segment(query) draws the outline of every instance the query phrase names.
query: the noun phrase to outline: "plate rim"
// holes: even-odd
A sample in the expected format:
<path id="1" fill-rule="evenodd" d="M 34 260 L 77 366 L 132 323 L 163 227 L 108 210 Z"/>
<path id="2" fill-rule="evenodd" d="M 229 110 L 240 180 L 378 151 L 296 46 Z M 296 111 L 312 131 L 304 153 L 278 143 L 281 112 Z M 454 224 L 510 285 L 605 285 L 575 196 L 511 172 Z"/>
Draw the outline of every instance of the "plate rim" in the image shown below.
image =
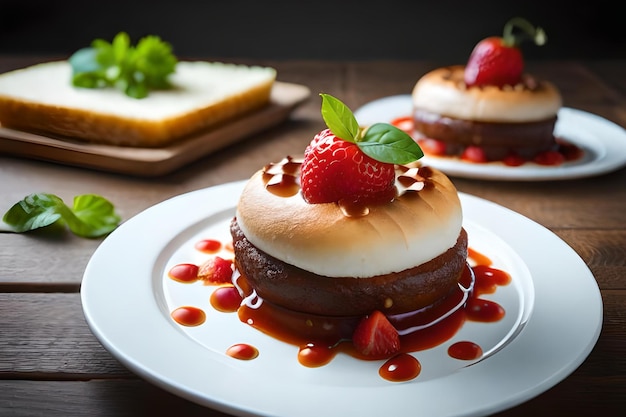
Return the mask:
<path id="1" fill-rule="evenodd" d="M 264 415 L 287 416 L 300 408 L 288 410 L 266 404 L 262 407 L 255 405 L 255 400 L 263 404 L 263 398 L 246 390 L 246 403 L 234 402 L 240 398 L 219 387 L 212 393 L 203 392 L 193 388 L 200 385 L 199 376 L 182 373 L 180 369 L 146 368 L 146 362 L 154 364 L 154 347 L 146 346 L 139 348 L 129 342 L 124 328 L 141 326 L 140 317 L 135 317 L 129 322 L 112 324 L 106 321 L 111 313 L 122 314 L 110 310 L 121 307 L 112 305 L 99 297 L 110 282 L 104 280 L 98 270 L 101 265 L 109 263 L 107 251 L 120 242 L 129 240 L 127 235 L 149 227 L 152 215 L 159 217 L 166 211 L 183 207 L 196 207 L 200 201 L 211 201 L 204 207 L 188 211 L 186 215 L 171 222 L 162 222 L 162 232 L 158 237 L 140 238 L 143 251 L 162 251 L 164 246 L 180 229 L 180 225 L 193 225 L 210 214 L 232 207 L 246 180 L 201 189 L 176 196 L 150 207 L 125 222 L 102 242 L 87 264 L 80 290 L 82 307 L 88 326 L 107 351 L 132 371 L 154 384 L 181 397 L 217 410 L 239 416 Z M 591 272 L 576 252 L 552 232 L 535 222 L 507 208 L 475 196 L 459 193 L 464 205 L 469 207 L 478 205 L 486 220 L 494 211 L 506 214 L 513 223 L 521 223 L 528 231 L 539 231 L 544 234 L 543 238 L 559 244 L 558 249 L 569 257 L 569 267 L 581 268 L 581 276 L 591 291 L 584 295 L 593 299 L 587 303 L 587 309 L 593 309 L 592 332 L 586 335 L 584 346 L 580 346 L 576 360 L 559 366 L 558 370 L 532 387 L 522 385 L 517 387 L 514 394 L 508 393 L 507 399 L 468 409 L 464 404 L 462 410 L 442 410 L 437 416 L 479 415 L 500 411 L 514 406 L 536 396 L 555 385 L 571 373 L 584 361 L 595 345 L 599 336 L 602 324 L 603 305 L 599 289 Z M 163 318 L 164 329 L 159 328 L 160 335 L 175 344 L 187 348 L 189 357 L 210 356 L 204 347 L 192 343 Z M 484 367 L 491 371 L 509 366 L 504 355 L 499 352 L 488 359 L 471 366 L 456 374 L 456 378 L 467 378 Z M 133 300 L 143 307 L 143 315 L 162 314 L 151 286 L 151 291 L 133 292 Z M 359 388 L 370 399 L 382 395 L 409 393 L 415 397 L 410 384 L 397 384 L 381 389 Z M 224 385 L 239 384 L 241 389 L 241 378 L 245 378 L 245 386 L 263 383 L 263 378 L 257 375 L 235 373 L 218 376 Z M 502 351 L 523 353 L 522 335 Z M 336 394 L 336 387 L 317 387 L 320 397 L 329 398 Z M 531 316 L 525 328 L 526 333 L 533 331 L 532 326 L 542 325 Z M 500 228 L 495 235 L 506 240 L 510 236 L 504 228 Z M 425 385 L 437 387 L 447 377 L 434 381 L 426 381 Z M 355 408 L 340 409 L 343 405 L 333 408 L 338 416 Z M 211 355 L 219 367 L 230 369 L 227 364 L 219 363 L 220 358 Z M 370 400 L 361 402 L 377 410 Z M 343 387 L 342 391 L 352 394 L 355 392 Z M 152 348 L 152 352 L 146 353 L 146 348 Z M 215 198 L 216 194 L 225 198 Z M 291 406 L 300 407 L 300 403 Z"/>
<path id="2" fill-rule="evenodd" d="M 423 163 L 433 166 L 454 177 L 500 181 L 539 181 L 568 180 L 603 175 L 617 170 L 626 166 L 626 130 L 618 124 L 593 113 L 565 106 L 559 110 L 557 124 L 554 131 L 561 129 L 562 125 L 574 121 L 581 123 L 590 123 L 597 127 L 611 131 L 615 135 L 621 137 L 621 141 L 609 140 L 605 137 L 595 135 L 593 151 L 599 151 L 602 155 L 600 159 L 596 158 L 583 163 L 572 163 L 557 167 L 544 167 L 533 164 L 529 167 L 508 167 L 501 165 L 475 164 L 426 156 L 422 158 Z M 394 111 L 394 117 L 405 115 L 410 115 L 411 94 L 400 94 L 378 98 L 367 103 L 358 108 L 354 113 L 356 119 L 366 125 L 378 121 L 388 122 L 392 120 L 375 120 L 371 114 L 375 112 L 391 113 L 390 107 L 406 106 L 407 110 L 403 112 Z M 577 145 L 582 145 L 576 138 L 566 138 L 571 142 Z"/>

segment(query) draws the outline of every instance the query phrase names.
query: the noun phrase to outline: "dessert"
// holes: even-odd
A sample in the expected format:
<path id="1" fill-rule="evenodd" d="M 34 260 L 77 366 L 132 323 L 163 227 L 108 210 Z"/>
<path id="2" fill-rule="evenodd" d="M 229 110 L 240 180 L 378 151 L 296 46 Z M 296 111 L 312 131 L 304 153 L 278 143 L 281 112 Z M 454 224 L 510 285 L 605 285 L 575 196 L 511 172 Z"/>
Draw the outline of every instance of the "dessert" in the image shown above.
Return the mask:
<path id="1" fill-rule="evenodd" d="M 158 147 L 170 144 L 194 133 L 217 126 L 231 119 L 268 105 L 277 70 L 268 67 L 240 65 L 217 62 L 184 61 L 172 62 L 172 57 L 166 55 L 154 61 L 154 66 L 166 64 L 166 69 L 161 78 L 156 77 L 151 84 L 137 82 L 135 78 L 151 80 L 151 67 L 140 77 L 105 79 L 101 74 L 115 71 L 97 71 L 76 73 L 76 67 L 85 61 L 78 52 L 69 60 L 43 63 L 5 73 L 0 75 L 0 125 L 15 129 L 62 136 L 89 142 L 123 146 Z M 110 66 L 123 73 L 123 63 Z M 113 87 L 124 85 L 123 93 Z"/>
<path id="2" fill-rule="evenodd" d="M 388 204 L 370 206 L 367 214 L 359 218 L 346 216 L 340 203 L 308 204 L 299 193 L 289 196 L 273 194 L 267 187 L 276 175 L 290 175 L 281 172 L 286 169 L 280 165 L 271 165 L 255 174 L 244 188 L 238 207 L 237 216 L 231 226 L 238 269 L 262 299 L 292 310 L 320 315 L 341 316 L 365 315 L 377 309 L 392 315 L 430 306 L 447 295 L 457 284 L 467 256 L 467 235 L 461 226 L 461 207 L 453 185 L 441 172 L 430 168 L 398 169 L 399 181 L 414 182 L 424 189 L 405 192 Z M 291 160 L 287 165 L 297 164 Z"/>
<path id="3" fill-rule="evenodd" d="M 253 175 L 242 192 L 231 227 L 236 270 L 242 275 L 237 282 L 247 297 L 259 297 L 263 302 L 297 314 L 329 317 L 354 318 L 371 317 L 376 310 L 387 318 L 430 308 L 440 303 L 457 290 L 467 265 L 468 237 L 462 226 L 462 210 L 457 192 L 451 181 L 440 171 L 414 163 L 422 154 L 420 148 L 410 137 L 391 125 L 376 124 L 362 130 L 344 104 L 329 95 L 323 95 L 322 113 L 329 128 L 316 135 L 305 151 L 303 161 L 288 157 L 279 163 L 268 165 Z"/>
<path id="4" fill-rule="evenodd" d="M 419 79 L 412 92 L 413 111 L 412 118 L 415 137 L 427 154 L 459 157 L 475 162 L 504 161 L 511 165 L 517 165 L 538 158 L 546 158 L 546 153 L 552 157 L 551 163 L 563 162 L 558 156 L 559 146 L 554 135 L 554 129 L 562 102 L 560 93 L 553 83 L 524 72 L 524 62 L 519 46 L 522 40 L 530 38 L 538 45 L 545 43 L 545 34 L 541 28 L 536 28 L 523 19 L 515 18 L 505 24 L 503 37 L 489 37 L 478 43 L 472 52 L 466 65 L 454 65 L 435 69 Z M 523 33 L 514 33 L 518 27 Z"/>
<path id="5" fill-rule="evenodd" d="M 510 274 L 493 267 L 489 257 L 468 246 L 468 235 L 463 226 L 459 195 L 450 181 L 443 173 L 418 163 L 423 151 L 405 131 L 383 123 L 361 128 L 348 108 L 336 98 L 322 93 L 322 115 L 328 127 L 316 135 L 305 150 L 303 158 L 285 157 L 282 161 L 266 165 L 246 181 L 238 198 L 234 217 L 220 220 L 220 228 L 189 240 L 187 256 L 178 259 L 165 270 L 166 290 L 176 294 L 179 286 L 202 282 L 197 289 L 205 295 L 190 303 L 182 299 L 168 305 L 172 320 L 186 329 L 221 319 L 205 313 L 207 298 L 212 309 L 221 313 L 235 313 L 242 325 L 249 326 L 278 341 L 297 347 L 297 361 L 308 368 L 326 366 L 340 353 L 366 361 L 382 360 L 377 375 L 393 383 L 416 379 L 423 366 L 415 353 L 448 343 L 443 355 L 461 361 L 480 360 L 491 348 L 476 339 L 451 340 L 466 322 L 497 323 L 506 315 L 505 308 L 496 301 L 480 297 L 510 283 Z M 228 332 L 213 327 L 210 338 L 225 336 L 225 355 L 237 360 L 267 360 L 268 347 L 250 341 L 248 333 Z"/>

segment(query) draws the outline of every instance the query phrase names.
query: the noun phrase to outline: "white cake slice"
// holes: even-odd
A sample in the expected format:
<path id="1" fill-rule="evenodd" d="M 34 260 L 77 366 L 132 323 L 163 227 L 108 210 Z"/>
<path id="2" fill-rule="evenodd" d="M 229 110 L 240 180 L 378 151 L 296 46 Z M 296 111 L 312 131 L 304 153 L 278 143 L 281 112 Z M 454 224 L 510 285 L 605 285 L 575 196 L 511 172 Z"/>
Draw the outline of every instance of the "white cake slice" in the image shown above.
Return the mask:
<path id="1" fill-rule="evenodd" d="M 182 61 L 177 64 L 176 71 L 170 78 L 172 89 L 151 91 L 147 97 L 142 99 L 131 98 L 114 88 L 96 89 L 79 88 L 72 85 L 72 69 L 68 61 L 54 61 L 0 74 L 0 124 L 9 128 L 63 136 L 96 143 L 145 147 L 157 147 L 167 145 L 195 132 L 210 128 L 267 105 L 276 77 L 276 70 L 269 67 L 240 65 L 217 62 L 191 61 Z"/>

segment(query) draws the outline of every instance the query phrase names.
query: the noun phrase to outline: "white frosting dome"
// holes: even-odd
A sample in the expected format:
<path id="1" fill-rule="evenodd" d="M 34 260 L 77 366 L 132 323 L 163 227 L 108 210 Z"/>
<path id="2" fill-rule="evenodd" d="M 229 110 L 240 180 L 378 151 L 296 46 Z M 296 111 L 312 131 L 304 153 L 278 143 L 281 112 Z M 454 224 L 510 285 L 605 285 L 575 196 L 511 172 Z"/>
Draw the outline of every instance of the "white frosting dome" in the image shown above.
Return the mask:
<path id="1" fill-rule="evenodd" d="M 522 83 L 515 86 L 506 86 L 502 88 L 494 86 L 473 87 L 467 88 L 463 78 L 464 66 L 450 66 L 436 69 L 426 74 L 418 80 L 412 92 L 413 105 L 415 109 L 422 110 L 436 114 L 459 119 L 486 122 L 527 122 L 544 120 L 555 116 L 562 105 L 562 101 L 560 93 L 552 83 L 545 81 L 538 82 L 532 79 L 526 79 L 527 84 Z"/>
<path id="2" fill-rule="evenodd" d="M 385 205 L 371 206 L 369 214 L 361 217 L 346 217 L 337 203 L 307 204 L 299 192 L 291 197 L 281 197 L 266 190 L 262 170 L 253 175 L 243 190 L 237 209 L 237 222 L 248 240 L 255 246 L 266 253 L 284 262 L 319 275 L 334 277 L 357 277 L 362 278 L 397 272 L 420 265 L 440 255 L 455 245 L 462 228 L 462 211 L 456 188 L 444 174 L 431 168 L 426 168 L 431 174 L 426 180 L 426 186 L 420 191 L 408 193 Z"/>

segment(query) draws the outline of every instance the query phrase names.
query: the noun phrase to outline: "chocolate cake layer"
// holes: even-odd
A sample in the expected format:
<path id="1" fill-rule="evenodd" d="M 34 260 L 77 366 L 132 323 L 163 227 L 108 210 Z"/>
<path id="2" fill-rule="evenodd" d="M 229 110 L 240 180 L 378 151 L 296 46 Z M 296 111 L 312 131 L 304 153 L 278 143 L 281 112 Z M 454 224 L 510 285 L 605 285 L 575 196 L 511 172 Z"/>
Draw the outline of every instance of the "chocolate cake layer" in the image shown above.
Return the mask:
<path id="1" fill-rule="evenodd" d="M 236 218 L 231 222 L 231 231 L 235 253 L 235 263 L 237 268 L 260 297 L 277 305 L 291 310 L 319 315 L 336 316 L 352 316 L 368 314 L 377 309 L 387 314 L 396 314 L 417 310 L 433 304 L 444 298 L 456 287 L 466 263 L 468 240 L 466 232 L 463 228 L 455 245 L 444 253 L 430 261 L 412 268 L 394 273 L 366 278 L 340 277 L 328 277 L 315 274 L 278 260 L 257 248 L 249 242 L 239 227 Z"/>
<path id="2" fill-rule="evenodd" d="M 556 145 L 553 133 L 557 118 L 553 117 L 549 119 L 535 122 L 505 123 L 479 122 L 452 118 L 435 114 L 421 110 L 415 110 L 413 114 L 415 132 L 418 137 L 425 137 L 435 139 L 446 143 L 446 154 L 460 156 L 467 146 L 478 146 L 482 148 L 489 160 L 499 160 L 513 152 L 524 158 L 531 158 L 540 152 L 553 149 Z"/>

